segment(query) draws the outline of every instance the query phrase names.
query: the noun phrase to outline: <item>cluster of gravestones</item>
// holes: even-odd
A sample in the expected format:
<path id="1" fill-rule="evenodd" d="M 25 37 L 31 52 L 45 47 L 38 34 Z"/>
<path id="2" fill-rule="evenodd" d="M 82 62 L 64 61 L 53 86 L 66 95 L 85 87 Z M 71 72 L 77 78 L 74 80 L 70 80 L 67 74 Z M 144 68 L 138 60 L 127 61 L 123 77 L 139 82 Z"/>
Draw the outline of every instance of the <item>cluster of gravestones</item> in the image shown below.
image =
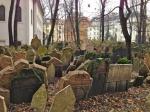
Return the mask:
<path id="1" fill-rule="evenodd" d="M 2 109 L 6 110 L 6 105 L 8 106 L 10 102 L 15 104 L 26 103 L 31 103 L 31 106 L 35 108 L 40 112 L 43 112 L 46 106 L 47 100 L 47 88 L 49 83 L 54 83 L 56 77 L 61 79 L 57 83 L 57 92 L 54 98 L 54 100 L 50 109 L 50 112 L 59 112 L 61 111 L 66 112 L 70 112 L 73 110 L 73 106 L 76 101 L 95 95 L 107 92 L 123 91 L 128 89 L 129 85 L 128 85 L 131 78 L 132 68 L 132 64 L 125 64 L 127 65 L 119 64 L 110 64 L 104 59 L 100 58 L 94 59 L 90 59 L 86 60 L 85 58 L 84 51 L 79 50 L 74 54 L 74 50 L 68 47 L 63 49 L 59 51 L 49 48 L 48 50 L 46 47 L 42 46 L 40 41 L 38 38 L 34 38 L 31 43 L 32 49 L 29 48 L 24 51 L 19 51 L 11 50 L 14 52 L 8 53 L 2 51 L 3 53 L 0 57 L 0 96 L 3 96 L 2 98 L 0 97 L 0 103 L 2 102 L 4 108 Z M 8 54 L 14 54 L 12 55 L 6 56 Z"/>

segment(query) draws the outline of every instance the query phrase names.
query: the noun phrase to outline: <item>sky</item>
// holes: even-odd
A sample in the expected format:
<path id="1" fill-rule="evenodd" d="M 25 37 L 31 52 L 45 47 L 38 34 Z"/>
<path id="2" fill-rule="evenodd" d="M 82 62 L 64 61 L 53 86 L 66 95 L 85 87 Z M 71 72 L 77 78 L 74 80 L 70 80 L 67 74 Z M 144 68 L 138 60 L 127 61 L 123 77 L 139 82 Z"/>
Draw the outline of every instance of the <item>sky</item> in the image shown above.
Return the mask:
<path id="1" fill-rule="evenodd" d="M 101 0 L 83 0 L 82 5 L 81 4 L 82 9 L 81 9 L 84 15 L 85 16 L 90 17 L 90 18 L 94 16 L 98 15 L 99 9 L 100 2 L 99 4 L 99 1 Z M 115 7 L 119 5 L 119 0 L 108 0 L 106 7 L 106 13 L 113 9 Z M 119 11 L 117 10 L 117 9 L 113 11 L 115 12 Z M 90 3 L 90 8 L 89 6 Z"/>

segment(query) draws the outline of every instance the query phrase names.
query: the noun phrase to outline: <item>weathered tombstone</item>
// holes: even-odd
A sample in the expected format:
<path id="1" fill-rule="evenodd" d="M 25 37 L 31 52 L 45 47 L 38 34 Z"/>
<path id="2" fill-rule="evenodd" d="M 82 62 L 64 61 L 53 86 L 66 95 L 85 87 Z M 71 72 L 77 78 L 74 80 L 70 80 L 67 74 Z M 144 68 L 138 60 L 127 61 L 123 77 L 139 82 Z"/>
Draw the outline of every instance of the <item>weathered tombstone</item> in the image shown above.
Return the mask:
<path id="1" fill-rule="evenodd" d="M 75 65 L 69 65 L 68 69 L 67 67 L 66 73 L 68 73 L 69 71 L 73 71 L 77 68 L 76 67 Z"/>
<path id="2" fill-rule="evenodd" d="M 70 85 L 66 87 L 57 93 L 56 93 L 53 104 L 52 105 L 49 112 L 73 112 L 75 103 L 76 100 L 72 89 Z"/>
<path id="3" fill-rule="evenodd" d="M 4 97 L 0 96 L 0 112 L 7 112 L 7 107 L 5 103 Z"/>
<path id="4" fill-rule="evenodd" d="M 20 60 L 21 59 L 26 59 L 26 52 L 20 51 L 19 52 L 15 52 L 14 57 L 13 55 L 13 60 L 16 61 Z"/>
<path id="5" fill-rule="evenodd" d="M 50 61 L 47 63 L 49 64 L 53 63 L 55 66 L 59 65 L 63 65 L 63 62 L 57 58 L 56 57 L 52 57 Z"/>
<path id="6" fill-rule="evenodd" d="M 18 72 L 23 69 L 25 68 L 29 68 L 29 62 L 28 61 L 23 59 L 20 59 L 14 63 L 15 70 Z"/>
<path id="7" fill-rule="evenodd" d="M 33 96 L 32 98 L 31 107 L 35 108 L 37 111 L 38 112 L 44 112 L 45 110 L 46 105 L 47 101 L 47 91 L 45 85 L 43 84 L 36 92 Z"/>
<path id="8" fill-rule="evenodd" d="M 6 105 L 9 106 L 10 102 L 10 91 L 9 90 L 4 88 L 0 88 L 0 96 L 3 96 L 5 99 Z"/>
<path id="9" fill-rule="evenodd" d="M 30 67 L 37 70 L 38 73 L 38 71 L 41 72 L 44 78 L 44 82 L 46 86 L 48 85 L 48 81 L 47 68 L 45 67 L 34 63 L 34 65 L 33 63 Z"/>
<path id="10" fill-rule="evenodd" d="M 0 87 L 8 89 L 10 89 L 12 79 L 17 75 L 15 70 L 13 70 L 15 69 L 9 66 L 0 71 Z"/>
<path id="11" fill-rule="evenodd" d="M 14 104 L 29 103 L 30 103 L 34 94 L 44 82 L 44 77 L 42 73 L 43 72 L 37 71 L 38 70 L 31 68 L 33 69 L 24 69 L 20 71 L 19 75 L 17 75 L 17 76 L 13 78 L 11 85 L 10 94 L 10 102 Z"/>
<path id="12" fill-rule="evenodd" d="M 116 90 L 120 91 L 116 86 L 117 85 L 120 86 L 117 84 L 121 83 L 122 85 L 121 89 L 122 88 L 124 88 L 124 91 L 128 89 L 128 83 L 131 79 L 132 71 L 132 64 L 110 64 L 109 66 L 109 70 L 108 75 L 106 81 L 106 83 L 113 85 L 115 85 L 112 87 L 117 89 Z M 126 81 L 126 83 L 123 82 Z M 113 83 L 116 83 L 116 85 L 115 84 Z M 106 90 L 107 92 L 107 87 Z"/>
<path id="13" fill-rule="evenodd" d="M 27 54 L 26 59 L 30 62 L 32 63 L 35 62 L 36 53 L 35 52 L 33 49 L 29 49 L 27 52 Z"/>
<path id="14" fill-rule="evenodd" d="M 133 61 L 133 71 L 137 73 L 139 73 L 140 65 L 140 60 L 138 58 L 134 58 Z"/>
<path id="15" fill-rule="evenodd" d="M 45 56 L 43 55 L 47 54 L 47 48 L 43 46 L 40 46 L 37 51 L 37 52 L 39 56 Z"/>
<path id="16" fill-rule="evenodd" d="M 53 50 L 51 54 L 50 52 L 50 56 L 54 57 L 58 59 L 61 59 L 61 53 L 55 50 Z"/>
<path id="17" fill-rule="evenodd" d="M 49 65 L 47 69 L 47 74 L 48 82 L 54 82 L 55 74 L 55 67 L 52 63 L 50 64 Z"/>
<path id="18" fill-rule="evenodd" d="M 31 45 L 34 50 L 38 50 L 38 49 L 41 45 L 41 41 L 42 40 L 38 39 L 38 37 L 34 37 L 31 42 Z"/>
<path id="19" fill-rule="evenodd" d="M 59 82 L 58 83 L 58 89 L 60 90 L 65 87 L 69 85 L 71 85 L 71 87 L 72 87 L 75 94 L 77 100 L 79 100 L 83 98 L 87 97 L 89 91 L 91 87 L 93 79 L 91 78 L 89 74 L 85 71 L 75 70 L 77 71 L 70 71 L 68 74 L 61 78 Z"/>
<path id="20" fill-rule="evenodd" d="M 0 71 L 6 67 L 9 66 L 13 66 L 13 62 L 12 57 L 6 56 L 7 55 L 4 55 L 0 56 Z"/>

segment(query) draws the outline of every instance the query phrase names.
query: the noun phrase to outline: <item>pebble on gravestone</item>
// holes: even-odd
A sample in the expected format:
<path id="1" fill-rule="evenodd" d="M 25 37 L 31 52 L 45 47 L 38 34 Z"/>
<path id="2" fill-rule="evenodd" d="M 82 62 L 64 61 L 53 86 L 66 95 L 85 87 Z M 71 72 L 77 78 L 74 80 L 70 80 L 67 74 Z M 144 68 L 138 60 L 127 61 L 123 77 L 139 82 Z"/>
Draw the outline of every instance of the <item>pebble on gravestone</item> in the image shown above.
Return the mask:
<path id="1" fill-rule="evenodd" d="M 14 59 L 12 60 L 17 61 L 20 59 L 26 59 L 26 52 L 18 51 L 20 52 L 15 52 L 14 57 Z"/>
<path id="2" fill-rule="evenodd" d="M 9 66 L 13 66 L 13 61 L 12 57 L 6 56 L 7 55 L 4 55 L 0 56 L 0 71 L 6 67 Z"/>
<path id="3" fill-rule="evenodd" d="M 66 87 L 57 93 L 56 94 L 53 102 L 49 112 L 73 112 L 75 103 L 76 100 L 72 89 L 70 85 Z"/>
<path id="4" fill-rule="evenodd" d="M 47 72 L 47 68 L 45 67 L 34 63 L 34 64 L 31 65 L 31 68 L 34 68 L 40 71 L 44 74 L 44 82 L 46 86 L 48 85 L 48 81 Z"/>
<path id="5" fill-rule="evenodd" d="M 45 110 L 46 105 L 47 101 L 47 91 L 44 83 L 36 92 L 33 96 L 32 98 L 31 107 L 35 108 L 37 111 L 38 112 L 44 112 Z"/>
<path id="6" fill-rule="evenodd" d="M 5 99 L 6 105 L 9 106 L 10 102 L 10 91 L 9 90 L 4 88 L 0 88 L 0 96 L 3 96 Z"/>
<path id="7" fill-rule="evenodd" d="M 48 66 L 47 70 L 47 74 L 48 82 L 54 82 L 55 74 L 55 67 L 52 63 Z"/>
<path id="8" fill-rule="evenodd" d="M 34 37 L 31 42 L 31 45 L 34 50 L 38 50 L 38 49 L 41 45 L 41 41 L 42 40 L 38 39 L 38 37 Z"/>
<path id="9" fill-rule="evenodd" d="M 29 68 L 29 62 L 28 61 L 23 59 L 20 59 L 14 63 L 15 70 L 18 72 L 24 68 Z"/>
<path id="10" fill-rule="evenodd" d="M 10 89 L 12 79 L 16 76 L 16 70 L 15 72 L 14 68 L 7 66 L 9 67 L 7 67 L 0 71 L 0 87 L 7 88 L 5 89 Z"/>
<path id="11" fill-rule="evenodd" d="M 4 97 L 2 96 L 0 96 L 0 112 L 7 112 L 7 107 L 5 103 Z"/>
<path id="12" fill-rule="evenodd" d="M 61 78 L 59 82 L 58 83 L 58 90 L 60 90 L 69 85 L 71 85 L 71 86 L 73 89 L 77 100 L 79 100 L 86 97 L 91 87 L 92 83 L 93 80 L 90 76 L 86 71 L 76 70 L 74 71 L 70 71 L 68 74 Z"/>

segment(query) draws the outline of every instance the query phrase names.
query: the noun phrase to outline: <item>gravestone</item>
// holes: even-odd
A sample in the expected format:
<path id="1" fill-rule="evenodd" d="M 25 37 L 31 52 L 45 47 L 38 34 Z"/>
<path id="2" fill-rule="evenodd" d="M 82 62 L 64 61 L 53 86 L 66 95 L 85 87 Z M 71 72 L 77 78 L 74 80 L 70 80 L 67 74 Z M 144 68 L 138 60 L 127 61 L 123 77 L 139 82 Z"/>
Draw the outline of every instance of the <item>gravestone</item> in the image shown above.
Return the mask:
<path id="1" fill-rule="evenodd" d="M 38 50 L 38 49 L 41 45 L 41 41 L 42 40 L 38 39 L 38 37 L 34 37 L 31 41 L 31 45 L 34 50 Z"/>
<path id="2" fill-rule="evenodd" d="M 11 85 L 11 82 L 13 78 L 17 75 L 15 70 L 13 70 L 15 69 L 9 66 L 0 71 L 0 87 L 8 89 L 10 89 Z"/>
<path id="3" fill-rule="evenodd" d="M 54 82 L 55 74 L 55 67 L 52 63 L 48 66 L 47 70 L 47 74 L 48 82 L 51 83 L 49 82 Z"/>
<path id="4" fill-rule="evenodd" d="M 27 60 L 23 59 L 20 59 L 14 63 L 15 70 L 18 72 L 23 69 L 25 68 L 29 68 L 29 62 Z"/>
<path id="5" fill-rule="evenodd" d="M 91 78 L 89 74 L 85 71 L 76 70 L 74 71 L 70 71 L 68 74 L 61 78 L 59 82 L 58 83 L 58 89 L 60 90 L 69 85 L 71 85 L 72 88 L 75 94 L 77 100 L 83 99 L 83 98 L 87 97 L 89 90 L 92 84 L 93 79 Z"/>
<path id="6" fill-rule="evenodd" d="M 14 61 L 17 61 L 21 59 L 26 59 L 26 52 L 20 51 L 19 52 L 15 52 L 13 58 Z"/>
<path id="7" fill-rule="evenodd" d="M 143 112 L 150 112 L 150 94 L 148 94 L 146 98 L 145 105 L 145 111 Z"/>
<path id="8" fill-rule="evenodd" d="M 9 90 L 4 88 L 0 88 L 0 96 L 3 96 L 5 98 L 5 102 L 8 107 L 10 103 L 10 91 Z"/>
<path id="9" fill-rule="evenodd" d="M 76 67 L 75 65 L 69 65 L 68 69 L 67 67 L 66 73 L 68 73 L 69 71 L 73 71 L 77 68 Z"/>
<path id="10" fill-rule="evenodd" d="M 36 109 L 37 111 L 35 112 L 44 112 L 45 110 L 46 105 L 47 101 L 47 91 L 45 85 L 43 84 L 36 92 L 33 96 L 31 104 L 31 107 Z"/>
<path id="11" fill-rule="evenodd" d="M 7 107 L 5 103 L 4 97 L 0 96 L 0 112 L 7 112 Z"/>
<path id="12" fill-rule="evenodd" d="M 56 94 L 53 102 L 49 112 L 73 112 L 75 103 L 76 100 L 72 89 L 70 85 L 66 87 L 57 93 Z"/>
<path id="13" fill-rule="evenodd" d="M 30 62 L 32 63 L 35 62 L 36 53 L 35 52 L 33 49 L 29 49 L 27 52 L 27 54 L 26 59 Z"/>
<path id="14" fill-rule="evenodd" d="M 4 55 L 3 55 L 1 56 L 0 57 L 0 71 L 6 67 L 9 66 L 13 66 L 13 62 L 12 57 Z"/>
<path id="15" fill-rule="evenodd" d="M 18 75 L 15 77 L 13 79 L 11 83 L 10 96 L 10 102 L 14 104 L 29 103 L 30 103 L 34 94 L 40 87 L 44 82 L 44 77 L 42 73 L 43 72 L 37 71 L 38 70 L 31 68 L 33 69 L 24 69 L 20 71 L 19 75 Z"/>
<path id="16" fill-rule="evenodd" d="M 58 59 L 61 59 L 61 53 L 56 50 L 53 50 L 50 54 L 51 57 L 54 57 Z"/>
<path id="17" fill-rule="evenodd" d="M 141 65 L 139 58 L 134 58 L 133 61 L 133 71 L 137 73 L 139 73 L 140 67 L 141 66 L 140 63 Z"/>

